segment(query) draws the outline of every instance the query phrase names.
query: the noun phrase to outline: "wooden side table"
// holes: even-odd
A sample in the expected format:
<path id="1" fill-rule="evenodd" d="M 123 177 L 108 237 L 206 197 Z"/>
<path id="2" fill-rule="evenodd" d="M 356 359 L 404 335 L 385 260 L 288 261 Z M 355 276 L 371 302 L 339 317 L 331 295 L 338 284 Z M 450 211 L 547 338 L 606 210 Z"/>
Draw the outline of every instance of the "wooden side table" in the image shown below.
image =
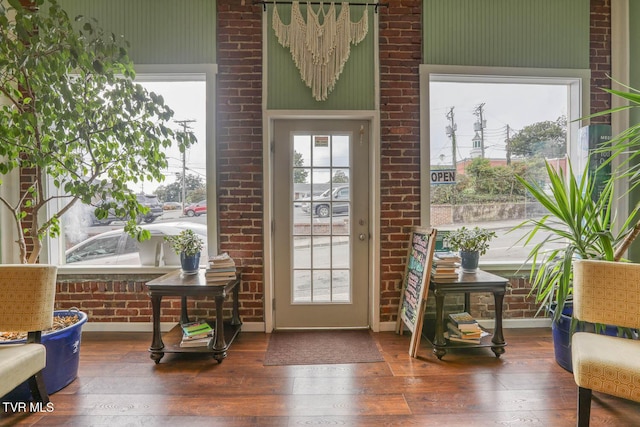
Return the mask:
<path id="1" fill-rule="evenodd" d="M 207 282 L 205 275 L 205 269 L 200 269 L 199 273 L 194 275 L 183 275 L 181 270 L 174 271 L 145 283 L 152 303 L 153 317 L 153 337 L 150 349 L 150 357 L 156 364 L 160 362 L 165 353 L 211 353 L 214 359 L 219 363 L 226 357 L 228 348 L 240 331 L 242 323 L 239 316 L 238 298 L 240 278 L 240 271 L 236 273 L 236 278 L 228 281 L 214 282 Z M 214 336 L 207 346 L 195 347 L 180 347 L 182 336 L 181 324 L 189 322 L 186 304 L 187 297 L 201 297 L 204 296 L 214 297 L 215 302 L 216 314 L 215 324 L 209 321 L 214 330 Z M 165 343 L 160 329 L 161 303 L 163 296 L 181 296 L 181 321 L 164 336 Z M 233 292 L 233 300 L 232 317 L 228 320 L 223 319 L 223 306 L 226 296 Z"/>
<path id="2" fill-rule="evenodd" d="M 436 313 L 435 334 L 432 341 L 433 352 L 440 360 L 447 353 L 447 349 L 454 348 L 464 348 L 490 347 L 497 358 L 505 352 L 506 343 L 504 339 L 502 325 L 503 303 L 504 297 L 508 284 L 508 279 L 480 270 L 474 273 L 466 273 L 460 272 L 457 279 L 430 280 L 430 288 L 433 292 L 436 300 Z M 465 293 L 465 312 L 470 310 L 470 292 L 489 292 L 493 293 L 495 305 L 495 327 L 493 333 L 482 338 L 480 344 L 473 344 L 450 342 L 444 336 L 445 315 L 444 310 L 444 298 L 447 293 Z"/>

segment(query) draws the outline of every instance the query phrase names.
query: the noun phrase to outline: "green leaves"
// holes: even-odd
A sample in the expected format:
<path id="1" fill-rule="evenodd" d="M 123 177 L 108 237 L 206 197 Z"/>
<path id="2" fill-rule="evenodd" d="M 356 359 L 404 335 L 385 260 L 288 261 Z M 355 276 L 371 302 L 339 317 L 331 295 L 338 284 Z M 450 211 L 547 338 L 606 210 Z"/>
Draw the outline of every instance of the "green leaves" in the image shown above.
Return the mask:
<path id="1" fill-rule="evenodd" d="M 28 197 L 33 219 L 25 223 L 20 206 L 12 206 L 16 214 L 17 228 L 42 238 L 50 228 L 52 234 L 59 233 L 58 219 L 78 200 L 96 203 L 100 198 L 114 200 L 123 217 L 130 218 L 126 230 L 133 236 L 142 238 L 149 237 L 137 226 L 136 219 L 145 210 L 126 184 L 147 179 L 162 180 L 168 162 L 163 150 L 175 143 L 183 149 L 194 142 L 193 138 L 174 133 L 169 126 L 174 113 L 160 96 L 150 93 L 130 79 L 135 76 L 133 64 L 128 57 L 126 40 L 102 30 L 94 19 L 79 16 L 74 24 L 54 0 L 37 0 L 41 7 L 36 11 L 25 10 L 19 0 L 8 0 L 0 10 L 0 92 L 8 102 L 0 107 L 0 174 L 5 174 L 17 167 L 30 167 L 37 171 L 34 187 L 44 189 L 46 176 L 64 195 L 59 210 L 45 214 L 50 195 L 37 191 Z"/>
<path id="2" fill-rule="evenodd" d="M 455 251 L 478 251 L 481 256 L 485 254 L 489 247 L 489 241 L 496 237 L 496 233 L 476 226 L 472 230 L 464 226 L 456 230 L 450 231 L 446 236 L 443 243 L 452 250 Z"/>
<path id="3" fill-rule="evenodd" d="M 608 180 L 598 197 L 595 197 L 596 187 L 595 181 L 588 176 L 588 164 L 582 172 L 580 179 L 576 177 L 570 163 L 566 179 L 563 170 L 556 170 L 547 162 L 548 187 L 543 187 L 536 181 L 519 178 L 530 194 L 548 210 L 549 214 L 539 219 L 528 219 L 516 227 L 532 226 L 521 239 L 525 245 L 530 244 L 536 236 L 543 236 L 543 240 L 532 247 L 527 261 L 532 262 L 529 279 L 531 283 L 531 294 L 535 294 L 537 302 L 542 304 L 540 310 L 547 308 L 552 304 L 557 304 L 554 320 L 558 320 L 565 303 L 572 293 L 572 263 L 575 258 L 614 260 L 614 248 L 623 238 L 628 228 L 624 227 L 622 232 L 614 234 L 612 227 L 615 221 L 612 212 L 614 201 L 614 180 Z M 625 224 L 629 225 L 638 210 L 634 210 L 627 218 Z"/>
<path id="4" fill-rule="evenodd" d="M 188 256 L 194 255 L 202 251 L 204 244 L 203 240 L 191 229 L 185 229 L 175 236 L 166 236 L 165 240 L 169 242 L 174 250 L 178 254 L 183 253 Z"/>

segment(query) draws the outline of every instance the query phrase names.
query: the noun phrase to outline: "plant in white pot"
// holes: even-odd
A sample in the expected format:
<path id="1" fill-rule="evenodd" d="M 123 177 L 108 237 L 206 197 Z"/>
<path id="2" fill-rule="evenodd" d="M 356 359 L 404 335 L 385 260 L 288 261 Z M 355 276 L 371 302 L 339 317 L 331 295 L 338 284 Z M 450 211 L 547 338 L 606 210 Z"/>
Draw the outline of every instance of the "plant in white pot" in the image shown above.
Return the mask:
<path id="1" fill-rule="evenodd" d="M 199 270 L 201 252 L 204 246 L 204 242 L 192 229 L 185 229 L 177 235 L 164 237 L 171 244 L 172 248 L 180 257 L 182 270 L 184 274 L 188 275 L 197 274 Z"/>
<path id="2" fill-rule="evenodd" d="M 497 234 L 493 231 L 479 227 L 469 228 L 464 226 L 460 228 L 449 232 L 443 239 L 443 245 L 453 251 L 460 251 L 461 267 L 464 272 L 474 272 L 477 270 L 480 256 L 485 254 L 489 247 L 489 243 Z"/>

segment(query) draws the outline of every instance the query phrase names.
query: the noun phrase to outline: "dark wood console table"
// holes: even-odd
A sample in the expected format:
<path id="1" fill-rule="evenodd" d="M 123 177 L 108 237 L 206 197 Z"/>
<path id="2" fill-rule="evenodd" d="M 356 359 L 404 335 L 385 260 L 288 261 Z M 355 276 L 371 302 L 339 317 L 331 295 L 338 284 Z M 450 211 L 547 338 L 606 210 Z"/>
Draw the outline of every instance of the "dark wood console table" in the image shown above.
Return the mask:
<path id="1" fill-rule="evenodd" d="M 433 348 L 433 353 L 440 359 L 444 356 L 449 348 L 464 348 L 490 347 L 497 358 L 505 352 L 506 343 L 504 339 L 502 325 L 503 303 L 504 297 L 508 284 L 508 279 L 480 270 L 474 273 L 466 273 L 460 272 L 457 279 L 430 280 L 430 290 L 432 290 L 436 300 L 436 310 L 435 333 L 431 341 Z M 465 293 L 465 312 L 470 310 L 470 296 L 471 292 L 489 292 L 493 293 L 495 304 L 495 325 L 493 333 L 482 338 L 480 344 L 450 342 L 444 337 L 445 327 L 444 299 L 446 294 L 453 293 Z"/>
<path id="2" fill-rule="evenodd" d="M 206 269 L 200 269 L 199 274 L 189 275 L 183 275 L 180 269 L 152 280 L 146 283 L 148 294 L 151 298 L 153 314 L 153 337 L 150 352 L 150 357 L 156 364 L 160 362 L 165 353 L 211 353 L 214 359 L 219 363 L 226 357 L 228 348 L 240 331 L 242 323 L 239 316 L 238 297 L 240 278 L 239 270 L 233 280 L 217 282 L 207 282 L 204 274 Z M 215 298 L 216 316 L 215 323 L 209 322 L 214 330 L 214 335 L 207 346 L 193 347 L 180 347 L 182 336 L 181 324 L 189 322 L 186 303 L 187 297 L 201 297 L 208 296 Z M 173 328 L 164 336 L 165 343 L 160 329 L 161 303 L 163 296 L 181 296 L 181 314 L 180 323 Z M 233 300 L 232 317 L 228 320 L 223 319 L 223 306 L 226 296 L 233 292 Z"/>

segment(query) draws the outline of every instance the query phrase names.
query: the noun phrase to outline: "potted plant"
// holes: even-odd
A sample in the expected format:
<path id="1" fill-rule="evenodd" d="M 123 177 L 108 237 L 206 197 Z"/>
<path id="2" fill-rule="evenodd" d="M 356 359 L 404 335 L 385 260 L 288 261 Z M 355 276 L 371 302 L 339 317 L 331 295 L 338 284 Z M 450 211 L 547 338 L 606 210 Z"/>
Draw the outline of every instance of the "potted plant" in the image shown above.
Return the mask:
<path id="1" fill-rule="evenodd" d="M 0 208 L 13 220 L 19 256 L 14 259 L 22 264 L 39 263 L 43 238 L 59 236 L 61 219 L 78 201 L 88 205 L 101 200 L 111 200 L 95 210 L 96 216 L 102 220 L 111 212 L 128 219 L 125 229 L 140 240 L 150 237 L 149 231 L 140 228 L 135 220 L 148 212 L 127 185 L 147 179 L 162 180 L 169 161 L 164 150 L 176 140 L 182 151 L 195 140 L 190 133 L 173 132 L 169 127 L 174 113 L 161 98 L 134 82 L 135 72 L 124 41 L 100 30 L 93 19 L 79 17 L 75 24 L 54 0 L 12 1 L 0 2 L 0 128 L 0 186 L 7 175 L 19 182 L 20 193 L 13 197 L 4 196 L 11 191 L 0 193 Z M 64 350 L 51 346 L 43 339 L 47 352 L 47 369 L 58 374 L 75 365 L 69 381 L 76 378 L 80 339 L 70 335 L 64 341 Z M 51 393 L 60 387 L 49 382 L 45 371 L 45 384 Z M 81 320 L 74 325 L 77 329 L 86 321 L 87 315 L 80 312 Z M 5 239 L 13 238 L 8 230 L 3 230 Z M 14 261 L 5 255 L 3 262 Z"/>
<path id="2" fill-rule="evenodd" d="M 459 251 L 460 255 L 462 272 L 474 272 L 477 270 L 480 256 L 485 254 L 489 247 L 489 241 L 497 236 L 495 232 L 477 226 L 473 228 L 468 228 L 464 226 L 458 229 L 448 232 L 443 241 L 444 246 L 448 247 L 451 251 Z"/>
<path id="3" fill-rule="evenodd" d="M 63 9 L 53 0 L 35 0 L 31 2 L 12 1 L 0 3 L 0 60 L 3 69 L 0 75 L 0 170 L 0 186 L 3 176 L 27 171 L 27 179 L 22 179 L 20 196 L 14 199 L 0 195 L 0 204 L 14 220 L 21 263 L 37 263 L 45 236 L 59 236 L 61 218 L 78 202 L 97 205 L 95 215 L 98 220 L 106 219 L 109 214 L 128 219 L 124 230 L 141 240 L 151 237 L 149 231 L 140 229 L 137 221 L 149 212 L 128 186 L 146 180 L 162 181 L 169 161 L 164 151 L 176 141 L 182 151 L 194 142 L 194 136 L 188 132 L 178 132 L 171 129 L 173 113 L 162 98 L 134 82 L 135 73 L 133 64 L 127 54 L 127 45 L 125 41 L 102 31 L 91 18 L 79 17 L 74 24 Z"/>
<path id="4" fill-rule="evenodd" d="M 191 229 L 185 229 L 177 235 L 164 237 L 171 244 L 172 248 L 180 257 L 183 274 L 189 275 L 198 273 L 199 269 L 200 259 L 201 252 L 204 246 L 204 241 Z"/>
<path id="5" fill-rule="evenodd" d="M 546 309 L 552 316 L 552 330 L 556 360 L 564 368 L 571 371 L 571 359 L 569 347 L 571 319 L 571 309 L 568 303 L 573 291 L 572 281 L 573 275 L 572 264 L 575 258 L 586 259 L 598 259 L 610 261 L 620 261 L 621 252 L 615 249 L 629 244 L 628 238 L 633 230 L 634 218 L 638 211 L 638 206 L 630 212 L 619 231 L 615 232 L 613 228 L 615 218 L 612 211 L 614 204 L 614 179 L 607 180 L 598 197 L 594 197 L 596 183 L 588 174 L 588 164 L 582 172 L 580 180 L 575 176 L 570 163 L 566 178 L 562 170 L 557 170 L 545 163 L 550 186 L 543 186 L 536 181 L 518 178 L 532 196 L 548 210 L 548 214 L 538 219 L 528 219 L 516 227 L 533 226 L 521 239 L 528 245 L 536 235 L 544 235 L 543 239 L 531 248 L 527 261 L 531 263 L 529 278 L 531 285 L 530 294 L 534 294 L 537 302 L 540 306 L 538 313 Z"/>

